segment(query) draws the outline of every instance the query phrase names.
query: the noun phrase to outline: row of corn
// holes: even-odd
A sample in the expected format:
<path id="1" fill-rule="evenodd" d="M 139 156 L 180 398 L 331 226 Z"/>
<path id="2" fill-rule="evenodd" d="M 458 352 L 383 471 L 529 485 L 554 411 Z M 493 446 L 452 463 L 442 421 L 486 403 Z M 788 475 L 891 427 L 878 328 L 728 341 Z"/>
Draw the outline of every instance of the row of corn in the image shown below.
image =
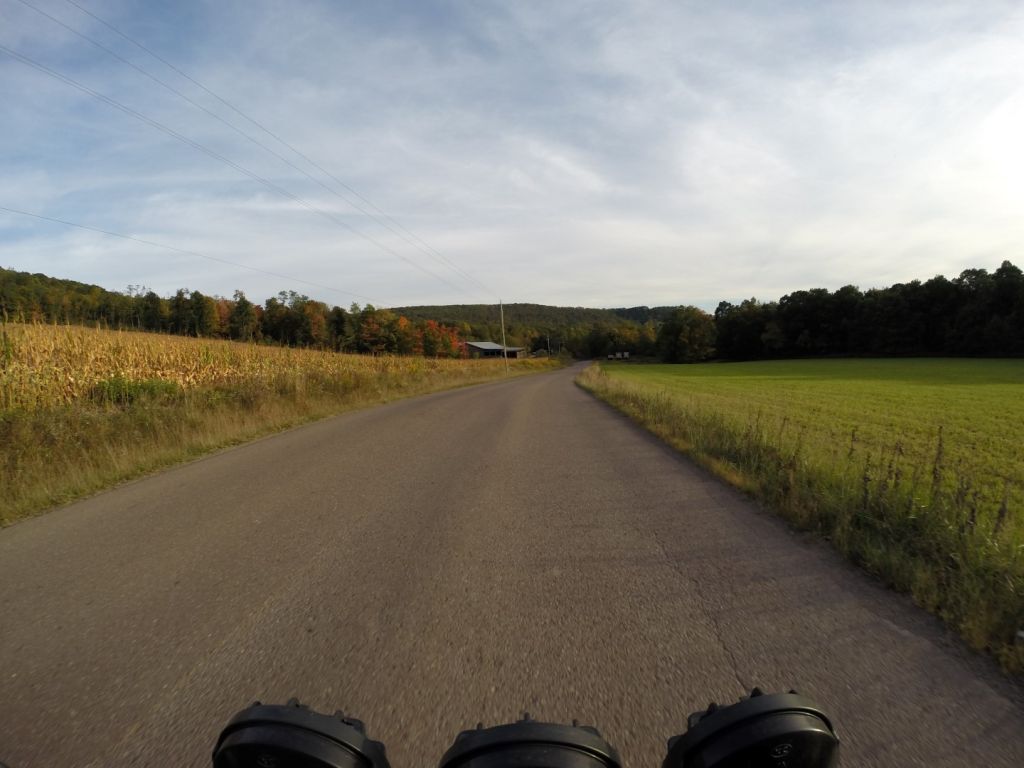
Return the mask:
<path id="1" fill-rule="evenodd" d="M 63 406 L 86 398 L 98 383 L 116 378 L 137 381 L 170 381 L 185 389 L 266 380 L 286 375 L 312 375 L 343 378 L 356 376 L 445 374 L 456 378 L 482 366 L 493 366 L 492 362 L 406 357 L 377 357 L 340 354 L 329 351 L 250 345 L 225 341 L 67 326 L 6 324 L 0 327 L 0 410 L 35 410 Z"/>

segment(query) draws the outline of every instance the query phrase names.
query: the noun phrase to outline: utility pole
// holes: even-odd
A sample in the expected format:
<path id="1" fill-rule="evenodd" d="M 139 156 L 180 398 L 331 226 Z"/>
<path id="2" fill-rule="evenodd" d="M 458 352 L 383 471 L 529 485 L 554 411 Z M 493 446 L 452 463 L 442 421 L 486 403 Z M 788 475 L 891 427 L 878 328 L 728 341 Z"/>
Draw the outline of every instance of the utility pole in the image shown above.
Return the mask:
<path id="1" fill-rule="evenodd" d="M 506 376 L 509 372 L 505 334 L 505 328 L 503 312 L 503 304 L 501 298 L 499 297 L 500 316 L 502 340 L 502 347 L 503 357 L 505 361 Z"/>

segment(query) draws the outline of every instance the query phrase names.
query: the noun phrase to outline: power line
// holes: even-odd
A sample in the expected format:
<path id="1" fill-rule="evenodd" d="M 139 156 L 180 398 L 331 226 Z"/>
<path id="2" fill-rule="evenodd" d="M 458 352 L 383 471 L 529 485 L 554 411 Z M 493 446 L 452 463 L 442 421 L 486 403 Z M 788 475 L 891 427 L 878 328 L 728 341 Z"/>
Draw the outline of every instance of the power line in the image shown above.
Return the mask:
<path id="1" fill-rule="evenodd" d="M 237 163 L 159 122 L 123 104 L 80 83 L 75 80 L 1 44 L 0 51 L 33 68 L 101 101 L 221 162 L 277 193 L 301 205 L 307 209 L 348 230 L 384 251 L 458 291 L 464 290 L 418 263 L 401 254 L 328 212 L 315 206 L 271 181 L 260 176 Z"/>
<path id="2" fill-rule="evenodd" d="M 26 0 L 18 0 L 19 2 L 96 47 L 115 59 L 131 68 L 224 125 L 273 156 L 292 169 L 301 174 L 328 192 L 340 198 L 345 202 L 443 266 L 451 266 L 435 256 L 397 229 L 364 208 L 353 202 L 333 188 L 325 184 L 311 174 L 265 144 L 239 128 L 216 113 L 195 101 L 181 91 L 92 38 L 72 27 Z M 76 4 L 72 4 L 108 26 L 109 25 Z M 472 281 L 472 278 L 459 270 L 460 275 Z M 123 37 L 129 38 L 115 29 Z"/>
<path id="3" fill-rule="evenodd" d="M 20 215 L 106 235 L 182 254 L 196 257 L 244 269 L 296 283 L 307 285 L 361 299 L 368 302 L 373 303 L 368 297 L 355 293 L 259 268 L 217 257 L 207 255 L 200 252 L 181 248 L 137 237 L 78 223 L 12 208 L 0 205 L 0 211 Z"/>
<path id="4" fill-rule="evenodd" d="M 95 41 L 35 7 L 26 0 L 18 0 L 24 4 L 36 10 L 130 66 L 229 127 L 322 187 L 337 196 L 429 257 L 452 270 L 487 293 L 493 292 L 472 275 L 378 207 L 356 190 L 277 134 L 192 77 L 170 62 L 102 18 L 82 6 L 74 0 L 65 0 L 70 4 L 157 60 L 199 88 L 275 140 L 356 197 L 379 215 L 370 212 L 292 163 L 272 149 L 159 79 Z"/>

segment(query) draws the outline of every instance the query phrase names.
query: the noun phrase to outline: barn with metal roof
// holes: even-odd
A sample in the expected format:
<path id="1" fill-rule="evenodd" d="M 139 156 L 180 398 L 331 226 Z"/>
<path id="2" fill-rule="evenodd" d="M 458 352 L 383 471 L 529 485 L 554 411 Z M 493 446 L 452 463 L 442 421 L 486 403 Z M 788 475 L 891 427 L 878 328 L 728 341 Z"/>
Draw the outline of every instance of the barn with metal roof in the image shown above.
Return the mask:
<path id="1" fill-rule="evenodd" d="M 488 341 L 466 341 L 465 345 L 468 355 L 475 358 L 496 357 L 503 357 L 503 349 L 509 358 L 517 358 L 525 356 L 525 348 L 519 347 L 504 347 L 500 344 Z"/>

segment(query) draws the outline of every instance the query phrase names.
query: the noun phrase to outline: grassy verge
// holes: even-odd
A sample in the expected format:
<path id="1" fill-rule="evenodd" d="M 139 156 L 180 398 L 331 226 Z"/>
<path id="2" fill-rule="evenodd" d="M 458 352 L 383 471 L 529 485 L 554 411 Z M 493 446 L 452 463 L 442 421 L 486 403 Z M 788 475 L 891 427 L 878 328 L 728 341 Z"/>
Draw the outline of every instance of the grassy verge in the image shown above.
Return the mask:
<path id="1" fill-rule="evenodd" d="M 927 361 L 883 364 L 871 375 L 872 361 L 802 361 L 789 363 L 695 366 L 591 366 L 578 377 L 578 383 L 728 481 L 755 496 L 799 528 L 821 533 L 843 554 L 940 617 L 959 632 L 973 648 L 991 652 L 1008 672 L 1024 672 L 1024 646 L 1017 633 L 1024 628 L 1024 527 L 1018 517 L 1021 479 L 1017 413 L 1024 393 L 1024 368 L 1020 363 L 999 383 L 987 379 L 986 361 L 948 361 L 943 368 L 964 378 L 956 383 L 936 381 Z M 987 421 L 985 415 L 994 407 L 997 416 Z"/>
<path id="2" fill-rule="evenodd" d="M 72 328 L 6 326 L 0 370 L 0 527 L 141 475 L 231 445 L 340 412 L 400 398 L 504 378 L 503 361 L 433 360 L 418 358 L 370 358 L 141 334 L 124 334 Z M 514 376 L 555 367 L 554 361 L 509 361 Z"/>

